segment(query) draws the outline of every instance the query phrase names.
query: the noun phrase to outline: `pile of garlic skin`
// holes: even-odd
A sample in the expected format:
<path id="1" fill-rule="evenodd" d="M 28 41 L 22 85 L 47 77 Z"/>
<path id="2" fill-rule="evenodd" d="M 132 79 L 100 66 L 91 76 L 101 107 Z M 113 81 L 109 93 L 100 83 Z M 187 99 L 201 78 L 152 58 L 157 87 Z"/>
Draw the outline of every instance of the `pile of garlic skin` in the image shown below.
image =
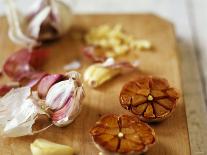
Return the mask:
<path id="1" fill-rule="evenodd" d="M 9 25 L 9 31 L 8 33 L 11 40 L 15 43 L 22 45 L 26 47 L 33 47 L 41 45 L 42 41 L 51 40 L 55 39 L 65 34 L 69 29 L 72 23 L 72 12 L 70 6 L 67 4 L 62 0 L 36 0 L 32 6 L 29 10 L 29 12 L 25 15 L 18 10 L 15 4 L 14 0 L 6 0 L 5 2 L 7 5 L 7 17 Z"/>
<path id="2" fill-rule="evenodd" d="M 126 54 L 131 51 L 149 50 L 150 49 L 152 48 L 152 45 L 150 41 L 146 40 L 140 40 L 136 39 L 131 35 L 126 34 L 123 30 L 123 29 L 122 25 L 118 24 L 117 24 L 113 26 L 105 25 L 101 25 L 90 29 L 88 33 L 86 34 L 85 39 L 87 44 L 90 45 L 102 48 L 104 51 L 106 55 L 106 57 L 115 57 L 120 56 Z"/>
<path id="3" fill-rule="evenodd" d="M 84 92 L 82 84 L 80 80 L 80 73 L 73 71 L 65 75 L 59 74 L 50 74 L 42 78 L 36 87 L 38 88 L 35 90 L 30 87 L 26 86 L 13 89 L 0 99 L 0 135 L 6 137 L 18 137 L 28 135 L 32 135 L 36 133 L 44 130 L 54 124 L 59 127 L 65 126 L 69 124 L 74 121 L 79 114 L 81 110 L 82 100 L 84 97 Z M 49 125 L 37 131 L 33 131 L 33 125 L 35 124 L 35 120 L 42 115 L 47 116 L 51 121 Z"/>

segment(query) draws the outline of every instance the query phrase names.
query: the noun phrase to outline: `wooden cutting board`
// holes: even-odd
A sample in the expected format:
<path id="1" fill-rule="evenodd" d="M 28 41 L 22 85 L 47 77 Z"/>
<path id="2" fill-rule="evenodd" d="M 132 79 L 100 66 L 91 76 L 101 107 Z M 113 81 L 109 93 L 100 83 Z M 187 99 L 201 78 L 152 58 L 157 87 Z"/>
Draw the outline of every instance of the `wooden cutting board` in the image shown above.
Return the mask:
<path id="1" fill-rule="evenodd" d="M 80 51 L 82 43 L 76 38 L 83 32 L 92 26 L 96 26 L 102 24 L 108 24 L 113 25 L 118 23 L 123 25 L 123 27 L 128 34 L 131 34 L 138 39 L 149 39 L 155 48 L 151 51 L 142 52 L 140 56 L 140 71 L 136 71 L 130 74 L 120 76 L 106 83 L 102 86 L 96 89 L 93 89 L 84 84 L 86 95 L 86 97 L 83 102 L 83 108 L 81 113 L 74 123 L 64 128 L 52 127 L 45 131 L 36 135 L 17 138 L 4 138 L 0 137 L 0 155 L 29 155 L 31 154 L 29 145 L 37 138 L 44 138 L 59 143 L 70 145 L 76 150 L 78 155 L 98 155 L 98 151 L 92 142 L 88 132 L 101 115 L 109 113 L 124 114 L 128 113 L 120 106 L 118 98 L 121 88 L 126 82 L 141 74 L 149 74 L 167 78 L 172 86 L 175 86 L 182 94 L 181 79 L 178 52 L 174 30 L 172 24 L 165 20 L 153 15 L 86 15 L 75 17 L 74 26 L 68 34 L 59 40 L 46 45 L 51 51 L 50 57 L 44 69 L 52 73 L 62 73 L 64 65 L 75 59 L 79 59 L 83 60 Z M 188 133 L 184 99 L 181 99 L 175 111 L 171 117 L 161 123 L 151 124 L 151 125 L 155 130 L 158 141 L 145 155 L 190 155 L 189 138 Z M 15 45 L 8 39 L 7 32 L 7 27 L 6 20 L 2 18 L 0 21 L 0 67 L 3 63 L 3 62 L 11 53 L 20 48 L 21 47 Z"/>

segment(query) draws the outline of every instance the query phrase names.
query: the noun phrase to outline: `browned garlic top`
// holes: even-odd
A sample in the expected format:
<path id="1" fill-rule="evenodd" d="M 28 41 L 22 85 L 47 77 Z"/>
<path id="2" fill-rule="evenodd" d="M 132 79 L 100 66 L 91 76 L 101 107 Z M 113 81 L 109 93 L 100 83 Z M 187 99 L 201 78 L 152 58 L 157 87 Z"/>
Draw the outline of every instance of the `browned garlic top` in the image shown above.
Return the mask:
<path id="1" fill-rule="evenodd" d="M 129 110 L 134 114 L 139 116 L 139 118 L 145 121 L 151 121 L 160 120 L 166 118 L 173 110 L 179 97 L 178 93 L 175 89 L 170 87 L 167 80 L 161 78 L 146 76 L 142 76 L 133 81 L 129 82 L 125 84 L 120 94 L 120 102 L 121 104 L 125 109 Z"/>
<path id="2" fill-rule="evenodd" d="M 107 152 L 128 153 L 141 153 L 146 151 L 149 145 L 154 144 L 155 142 L 155 134 L 152 128 L 148 126 L 148 125 L 142 122 L 137 118 L 133 116 L 124 115 L 118 116 L 113 114 L 109 114 L 101 118 L 96 124 L 90 131 L 90 133 L 92 136 L 95 143 L 102 149 Z"/>

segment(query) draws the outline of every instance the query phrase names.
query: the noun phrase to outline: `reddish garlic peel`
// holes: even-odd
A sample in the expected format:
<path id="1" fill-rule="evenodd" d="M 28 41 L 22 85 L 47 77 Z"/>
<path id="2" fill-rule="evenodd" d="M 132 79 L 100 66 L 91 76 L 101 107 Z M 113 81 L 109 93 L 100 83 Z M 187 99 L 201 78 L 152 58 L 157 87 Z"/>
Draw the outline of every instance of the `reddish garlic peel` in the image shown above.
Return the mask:
<path id="1" fill-rule="evenodd" d="M 4 96 L 5 94 L 9 92 L 12 88 L 16 88 L 18 86 L 14 85 L 15 86 L 11 85 L 1 85 L 0 88 L 0 97 Z"/>
<path id="2" fill-rule="evenodd" d="M 31 51 L 28 50 L 30 49 L 22 49 L 18 51 L 10 56 L 5 62 L 3 66 L 3 70 L 5 74 L 15 81 L 20 81 L 23 77 L 25 78 L 27 74 L 29 79 L 31 75 L 32 74 L 36 74 L 37 71 L 41 69 L 45 61 L 45 60 L 48 56 L 48 51 L 44 49 L 34 49 Z"/>
<path id="3" fill-rule="evenodd" d="M 38 85 L 37 89 L 39 97 L 42 98 L 46 97 L 47 94 L 49 89 L 50 89 L 51 86 L 60 81 L 64 78 L 64 76 L 60 74 L 50 74 L 52 75 L 48 75 L 44 77 L 43 77 Z"/>
<path id="4" fill-rule="evenodd" d="M 82 52 L 85 57 L 92 61 L 97 62 L 102 62 L 106 60 L 108 58 L 104 56 L 99 56 L 97 55 L 95 50 L 95 46 L 87 46 L 83 48 L 82 47 Z"/>

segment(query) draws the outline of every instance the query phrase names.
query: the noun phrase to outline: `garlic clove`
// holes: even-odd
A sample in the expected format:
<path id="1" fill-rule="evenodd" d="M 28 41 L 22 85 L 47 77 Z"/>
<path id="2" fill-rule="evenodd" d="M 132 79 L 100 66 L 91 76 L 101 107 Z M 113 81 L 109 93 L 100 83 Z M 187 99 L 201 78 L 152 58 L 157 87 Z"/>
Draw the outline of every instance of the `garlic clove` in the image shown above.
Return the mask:
<path id="1" fill-rule="evenodd" d="M 95 64 L 90 66 L 85 70 L 84 75 L 84 80 L 87 82 L 89 86 L 96 87 L 100 86 L 100 85 L 109 80 L 120 73 L 120 70 L 118 69 L 104 67 L 99 64 Z"/>
<path id="2" fill-rule="evenodd" d="M 69 146 L 60 144 L 45 140 L 46 139 L 36 139 L 30 146 L 32 154 L 35 155 L 72 155 L 74 154 L 74 150 Z"/>
<path id="3" fill-rule="evenodd" d="M 28 32 L 30 36 L 36 39 L 37 39 L 40 37 L 38 36 L 42 36 L 40 38 L 42 39 L 47 39 L 47 36 L 48 38 L 51 37 L 50 35 L 46 34 L 40 34 L 41 30 L 41 26 L 42 24 L 46 19 L 49 15 L 51 11 L 51 8 L 48 6 L 47 6 L 36 15 L 29 24 L 28 27 Z"/>
<path id="4" fill-rule="evenodd" d="M 80 79 L 79 75 L 80 76 L 78 72 L 73 71 L 66 74 L 66 77 L 68 77 L 68 80 L 61 81 L 54 84 L 49 90 L 47 94 L 45 104 L 54 111 L 51 113 L 51 117 L 53 122 L 56 126 L 65 126 L 72 122 L 78 115 L 80 113 L 81 107 L 81 102 L 84 96 L 84 92 Z"/>
<path id="5" fill-rule="evenodd" d="M 60 74 L 50 74 L 52 75 L 48 75 L 41 79 L 40 83 L 38 84 L 37 91 L 40 98 L 42 98 L 46 97 L 47 93 L 51 86 L 58 82 L 64 78 L 64 76 Z"/>
<path id="6" fill-rule="evenodd" d="M 79 114 L 81 110 L 81 102 L 84 96 L 84 92 L 82 87 L 78 87 L 73 95 L 70 99 L 65 105 L 64 107 L 57 111 L 53 113 L 52 117 L 53 123 L 54 124 L 60 127 L 65 126 L 74 121 L 74 120 Z"/>
<path id="7" fill-rule="evenodd" d="M 56 27 L 59 33 L 59 35 L 62 35 L 66 33 L 72 24 L 73 14 L 72 16 L 72 11 L 69 5 L 67 4 L 63 1 L 57 0 L 53 0 L 52 2 L 51 0 L 51 5 L 54 15 L 56 15 L 57 19 L 55 20 L 57 20 Z M 67 16 L 67 20 L 66 18 Z"/>
<path id="8" fill-rule="evenodd" d="M 66 81 L 61 81 L 53 85 L 49 90 L 46 97 L 46 101 L 47 107 L 48 105 L 51 109 L 55 110 L 59 109 L 64 106 L 64 105 L 69 99 L 71 97 L 75 90 L 76 84 L 74 81 L 70 80 L 64 80 Z"/>

